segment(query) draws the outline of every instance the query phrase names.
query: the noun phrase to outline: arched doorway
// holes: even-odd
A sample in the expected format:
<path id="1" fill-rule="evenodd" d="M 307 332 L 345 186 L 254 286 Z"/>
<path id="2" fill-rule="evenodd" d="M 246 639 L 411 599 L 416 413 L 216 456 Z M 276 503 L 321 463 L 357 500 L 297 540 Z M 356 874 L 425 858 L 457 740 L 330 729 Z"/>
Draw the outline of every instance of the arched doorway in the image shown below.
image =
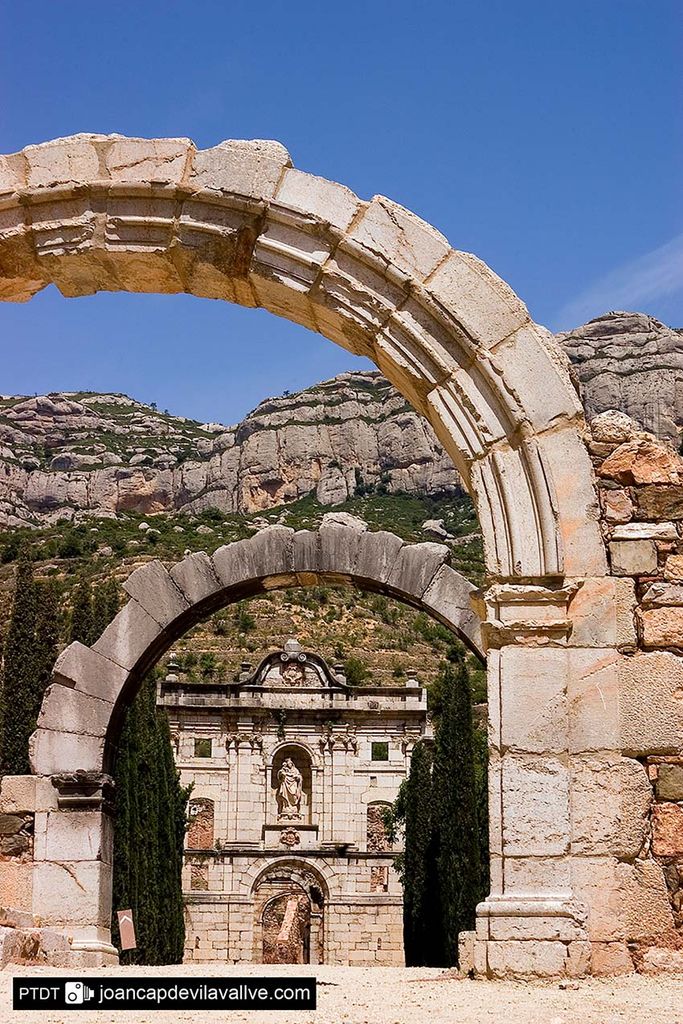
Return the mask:
<path id="1" fill-rule="evenodd" d="M 252 892 L 254 904 L 254 962 L 278 964 L 315 964 L 324 962 L 324 935 L 325 883 L 311 866 L 303 862 L 292 861 L 282 864 L 274 864 L 265 869 L 254 884 Z"/>

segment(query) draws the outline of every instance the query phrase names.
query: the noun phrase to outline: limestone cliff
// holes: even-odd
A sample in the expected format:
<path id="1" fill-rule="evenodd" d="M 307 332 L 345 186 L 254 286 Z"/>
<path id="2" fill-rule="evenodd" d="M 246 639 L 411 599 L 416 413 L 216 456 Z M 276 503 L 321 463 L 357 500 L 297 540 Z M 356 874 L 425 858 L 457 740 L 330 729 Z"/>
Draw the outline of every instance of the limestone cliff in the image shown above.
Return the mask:
<path id="1" fill-rule="evenodd" d="M 458 488 L 458 476 L 428 425 L 378 373 L 347 373 L 299 393 L 265 400 L 237 426 L 203 424 L 166 414 L 121 395 L 72 394 L 0 399 L 0 525 L 36 525 L 87 515 L 113 515 L 123 511 L 148 513 L 177 510 L 193 513 L 212 506 L 226 512 L 253 512 L 292 501 L 313 492 L 322 504 L 337 504 L 366 489 L 394 492 L 452 492 Z"/>
<path id="2" fill-rule="evenodd" d="M 133 512 L 145 515 L 171 511 L 196 513 L 212 507 L 228 513 L 251 513 L 294 501 L 313 492 L 322 505 L 337 504 L 368 490 L 390 493 L 452 493 L 458 489 L 458 476 L 428 424 L 411 409 L 403 398 L 376 372 L 347 373 L 296 394 L 266 399 L 238 425 L 204 424 L 170 415 L 121 395 L 76 393 L 31 397 L 0 397 L 0 526 L 45 525 L 59 520 Z M 575 367 L 589 418 L 609 408 L 618 408 L 660 436 L 678 441 L 683 423 L 683 335 L 642 313 L 610 313 L 559 337 Z"/>
<path id="3" fill-rule="evenodd" d="M 574 367 L 582 388 L 584 404 L 589 418 L 609 409 L 617 409 L 626 413 L 644 428 L 662 438 L 678 443 L 683 425 L 683 332 L 668 327 L 652 317 L 642 313 L 612 312 L 591 321 L 573 331 L 558 335 Z"/>

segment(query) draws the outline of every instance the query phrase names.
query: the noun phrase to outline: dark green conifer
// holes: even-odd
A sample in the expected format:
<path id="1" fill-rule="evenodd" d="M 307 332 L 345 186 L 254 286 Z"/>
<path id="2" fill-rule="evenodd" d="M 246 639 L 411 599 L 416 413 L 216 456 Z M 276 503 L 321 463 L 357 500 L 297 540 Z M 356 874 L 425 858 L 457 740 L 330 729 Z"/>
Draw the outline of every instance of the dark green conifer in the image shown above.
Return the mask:
<path id="1" fill-rule="evenodd" d="M 37 602 L 32 563 L 28 551 L 24 548 L 20 553 L 17 563 L 13 603 L 4 651 L 2 690 L 2 775 L 28 774 L 30 770 L 28 755 L 28 738 L 35 727 L 37 691 L 35 645 Z"/>
<path id="2" fill-rule="evenodd" d="M 116 796 L 113 910 L 133 908 L 138 949 L 121 955 L 122 963 L 171 964 L 182 962 L 184 943 L 184 918 L 181 882 L 188 791 L 180 787 L 178 770 L 175 765 L 166 715 L 156 709 L 156 685 L 152 674 L 144 682 L 127 714 L 118 746 L 115 770 Z M 119 940 L 115 914 L 113 924 L 114 942 Z"/>
<path id="3" fill-rule="evenodd" d="M 441 674 L 443 700 L 439 722 L 436 730 L 433 773 L 433 812 L 436 837 L 438 889 L 441 908 L 441 946 L 440 961 L 443 966 L 451 966 L 458 963 L 458 932 L 474 929 L 476 905 L 481 896 L 482 888 L 471 696 L 468 674 L 464 658 L 454 663 L 446 662 Z"/>
<path id="4" fill-rule="evenodd" d="M 413 750 L 409 775 L 402 787 L 397 808 L 397 818 L 405 823 L 404 851 L 402 859 L 402 879 L 404 891 L 404 951 L 407 966 L 432 966 L 439 948 L 435 943 L 439 934 L 439 901 L 437 888 L 432 795 L 432 759 L 430 750 L 424 742 L 419 742 Z"/>

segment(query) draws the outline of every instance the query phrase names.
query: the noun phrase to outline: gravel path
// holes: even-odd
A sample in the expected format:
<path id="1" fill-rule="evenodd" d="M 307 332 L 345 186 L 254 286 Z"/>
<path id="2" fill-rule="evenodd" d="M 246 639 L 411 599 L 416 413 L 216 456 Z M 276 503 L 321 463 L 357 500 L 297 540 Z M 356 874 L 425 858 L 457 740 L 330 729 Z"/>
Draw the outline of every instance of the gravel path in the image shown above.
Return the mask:
<path id="1" fill-rule="evenodd" d="M 562 983 L 524 984 L 453 979 L 448 972 L 429 969 L 365 968 L 323 966 L 314 968 L 274 967 L 247 964 L 217 970 L 215 965 L 186 965 L 174 968 L 136 968 L 83 972 L 111 976 L 121 980 L 134 975 L 169 975 L 190 979 L 200 977 L 315 975 L 318 979 L 318 1011 L 185 1012 L 37 1011 L 11 1012 L 11 979 L 13 975 L 74 975 L 70 972 L 13 966 L 0 973 L 0 1021 L 33 1024 L 58 1024 L 63 1022 L 97 1024 L 208 1024 L 212 1021 L 234 1024 L 420 1024 L 630 1024 L 683 1024 L 683 977 L 651 978 L 632 976 L 606 980 L 590 979 L 561 988 Z"/>

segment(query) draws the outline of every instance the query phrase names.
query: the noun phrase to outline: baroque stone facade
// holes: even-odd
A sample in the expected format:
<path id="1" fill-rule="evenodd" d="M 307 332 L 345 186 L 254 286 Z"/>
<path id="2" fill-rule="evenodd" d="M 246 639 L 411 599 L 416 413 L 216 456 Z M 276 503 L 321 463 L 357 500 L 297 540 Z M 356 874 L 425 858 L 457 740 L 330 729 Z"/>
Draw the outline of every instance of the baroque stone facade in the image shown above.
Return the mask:
<path id="1" fill-rule="evenodd" d="M 403 965 L 402 891 L 392 864 L 395 853 L 386 839 L 383 812 L 392 803 L 408 770 L 412 748 L 419 738 L 429 735 L 425 692 L 413 676 L 399 687 L 349 687 L 340 666 L 331 667 L 293 640 L 271 654 L 253 671 L 245 664 L 236 682 L 210 685 L 180 680 L 173 669 L 159 687 L 158 702 L 168 713 L 183 785 L 192 784 L 184 875 L 186 910 L 186 959 L 199 962 L 230 961 Z"/>

